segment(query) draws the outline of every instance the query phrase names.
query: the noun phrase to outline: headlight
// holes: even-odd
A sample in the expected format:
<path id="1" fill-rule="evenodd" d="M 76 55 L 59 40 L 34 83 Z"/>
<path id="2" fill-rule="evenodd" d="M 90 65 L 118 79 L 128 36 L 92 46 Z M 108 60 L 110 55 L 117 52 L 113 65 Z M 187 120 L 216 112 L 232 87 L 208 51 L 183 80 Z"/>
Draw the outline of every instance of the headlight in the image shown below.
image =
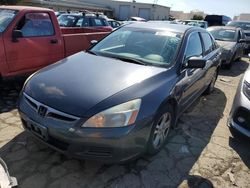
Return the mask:
<path id="1" fill-rule="evenodd" d="M 141 103 L 141 99 L 136 99 L 110 108 L 97 114 L 93 116 L 84 123 L 81 127 L 103 128 L 116 127 L 122 127 L 130 125 L 134 123 L 137 117 L 140 107 Z"/>
<path id="2" fill-rule="evenodd" d="M 250 84 L 246 81 L 244 81 L 243 88 L 243 92 L 248 99 L 250 100 Z"/>

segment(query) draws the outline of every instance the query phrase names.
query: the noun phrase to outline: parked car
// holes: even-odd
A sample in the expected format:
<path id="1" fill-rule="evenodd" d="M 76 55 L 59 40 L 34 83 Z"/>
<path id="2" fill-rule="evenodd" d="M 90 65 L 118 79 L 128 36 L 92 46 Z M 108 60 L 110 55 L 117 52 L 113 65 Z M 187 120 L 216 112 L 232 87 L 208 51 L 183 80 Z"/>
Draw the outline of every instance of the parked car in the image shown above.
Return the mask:
<path id="1" fill-rule="evenodd" d="M 250 21 L 232 21 L 227 24 L 227 25 L 233 27 L 241 27 L 239 28 L 243 29 L 244 32 L 247 40 L 250 40 Z M 246 51 L 247 53 L 250 52 L 250 45 L 249 43 L 246 47 Z"/>
<path id="2" fill-rule="evenodd" d="M 207 21 L 197 20 L 185 20 L 181 22 L 185 24 L 185 25 L 194 26 L 200 27 L 206 29 L 207 29 L 208 25 Z"/>
<path id="3" fill-rule="evenodd" d="M 207 15 L 204 20 L 205 21 L 207 21 L 209 27 L 212 26 L 223 26 L 227 25 L 228 21 L 229 22 L 233 20 L 229 17 L 224 15 Z"/>
<path id="4" fill-rule="evenodd" d="M 114 29 L 115 29 L 121 26 L 121 23 L 120 22 L 113 19 L 108 18 L 107 20 L 110 26 Z"/>
<path id="5" fill-rule="evenodd" d="M 113 30 L 108 25 L 108 28 L 64 28 L 60 28 L 56 17 L 53 10 L 33 7 L 15 6 L 0 6 L 0 77 L 17 76 L 22 74 L 31 73 L 39 69 L 73 54 L 86 49 L 91 46 L 90 40 L 99 40 Z"/>
<path id="6" fill-rule="evenodd" d="M 246 43 L 246 39 L 244 33 L 242 29 L 233 27 L 225 26 L 217 26 L 215 27 L 209 27 L 208 30 L 213 36 L 219 45 L 223 48 L 222 59 L 222 64 L 224 64 L 226 68 L 230 69 L 232 64 L 235 60 L 238 60 L 243 56 Z"/>
<path id="7" fill-rule="evenodd" d="M 67 155 L 82 158 L 101 160 L 108 162 L 120 162 L 132 159 L 144 153 L 155 154 L 164 146 L 171 128 L 175 126 L 177 120 L 184 111 L 204 92 L 211 93 L 214 87 L 220 65 L 220 49 L 207 31 L 201 28 L 175 24 L 157 23 L 134 23 L 119 28 L 99 42 L 86 52 L 81 52 L 39 71 L 31 76 L 26 82 L 20 96 L 19 111 L 24 128 L 47 145 Z"/>
<path id="8" fill-rule="evenodd" d="M 94 27 L 97 29 L 102 28 L 106 29 L 110 29 L 110 26 L 106 19 L 98 15 L 93 14 L 77 13 L 73 14 L 72 13 L 68 14 L 63 14 L 58 17 L 58 20 L 60 27 Z"/>
<path id="9" fill-rule="evenodd" d="M 239 84 L 234 100 L 230 114 L 228 124 L 233 135 L 237 135 L 237 133 L 240 133 L 250 138 L 250 68 L 248 68 L 248 69 L 242 78 Z"/>

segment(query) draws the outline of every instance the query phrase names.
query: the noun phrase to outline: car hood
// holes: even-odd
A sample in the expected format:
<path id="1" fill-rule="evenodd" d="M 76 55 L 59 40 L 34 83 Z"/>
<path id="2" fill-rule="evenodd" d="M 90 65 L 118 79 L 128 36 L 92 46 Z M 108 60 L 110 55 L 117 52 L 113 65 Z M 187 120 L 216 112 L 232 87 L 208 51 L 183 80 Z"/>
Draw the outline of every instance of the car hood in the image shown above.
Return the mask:
<path id="1" fill-rule="evenodd" d="M 123 90 L 135 84 L 138 84 L 144 80 L 156 75 L 166 70 L 167 69 L 155 67 L 133 64 L 114 59 L 88 54 L 84 52 L 80 52 L 55 64 L 43 69 L 32 76 L 25 86 L 24 92 L 39 102 L 58 110 L 75 116 L 84 117 L 84 113 L 102 101 Z"/>
<path id="2" fill-rule="evenodd" d="M 223 49 L 228 50 L 229 50 L 235 47 L 236 43 L 237 42 L 223 41 L 216 40 L 217 42 Z"/>

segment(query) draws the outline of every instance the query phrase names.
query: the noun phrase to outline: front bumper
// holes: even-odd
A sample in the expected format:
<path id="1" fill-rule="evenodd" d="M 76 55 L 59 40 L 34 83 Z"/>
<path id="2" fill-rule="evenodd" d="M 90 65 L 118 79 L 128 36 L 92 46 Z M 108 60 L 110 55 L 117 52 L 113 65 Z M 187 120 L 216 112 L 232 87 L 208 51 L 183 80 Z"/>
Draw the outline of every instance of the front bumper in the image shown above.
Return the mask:
<path id="1" fill-rule="evenodd" d="M 79 118 L 78 120 L 71 122 L 50 117 L 41 117 L 34 108 L 31 107 L 25 97 L 21 96 L 19 106 L 19 111 L 24 128 L 41 141 L 56 150 L 70 157 L 81 159 L 99 160 L 105 162 L 123 162 L 134 158 L 144 153 L 145 152 L 151 128 L 152 118 L 148 118 L 133 125 L 120 128 L 80 128 L 80 126 L 86 119 Z"/>
<path id="2" fill-rule="evenodd" d="M 242 134 L 250 138 L 250 100 L 246 97 L 242 91 L 242 85 L 241 83 L 237 91 L 230 114 L 228 122 L 228 126 L 235 129 Z"/>

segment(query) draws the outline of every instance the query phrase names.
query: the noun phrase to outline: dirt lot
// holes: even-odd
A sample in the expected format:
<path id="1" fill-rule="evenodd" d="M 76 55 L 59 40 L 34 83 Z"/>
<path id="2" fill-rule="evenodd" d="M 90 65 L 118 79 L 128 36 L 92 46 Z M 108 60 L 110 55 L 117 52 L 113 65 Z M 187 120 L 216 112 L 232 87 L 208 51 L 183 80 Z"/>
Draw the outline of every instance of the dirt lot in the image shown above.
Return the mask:
<path id="1" fill-rule="evenodd" d="M 222 70 L 216 84 L 216 90 L 209 96 L 203 96 L 180 118 L 177 129 L 173 130 L 168 143 L 160 153 L 153 157 L 145 156 L 129 164 L 123 165 L 107 165 L 91 161 L 81 161 L 72 159 L 68 159 L 62 155 L 41 144 L 28 134 L 23 132 L 16 108 L 18 94 L 23 84 L 23 80 L 5 82 L 0 84 L 0 156 L 5 160 L 9 167 L 10 174 L 18 179 L 19 184 L 21 188 L 56 188 L 97 187 L 112 187 L 116 188 L 125 187 L 142 187 L 149 188 L 178 187 L 182 188 L 191 187 L 203 187 L 201 188 L 218 187 L 224 188 L 233 187 L 241 187 L 247 188 L 250 184 L 250 159 L 249 140 L 241 138 L 233 138 L 227 126 L 227 120 L 238 83 L 241 76 L 248 67 L 247 58 L 242 61 L 235 63 L 231 71 L 226 70 Z"/>

